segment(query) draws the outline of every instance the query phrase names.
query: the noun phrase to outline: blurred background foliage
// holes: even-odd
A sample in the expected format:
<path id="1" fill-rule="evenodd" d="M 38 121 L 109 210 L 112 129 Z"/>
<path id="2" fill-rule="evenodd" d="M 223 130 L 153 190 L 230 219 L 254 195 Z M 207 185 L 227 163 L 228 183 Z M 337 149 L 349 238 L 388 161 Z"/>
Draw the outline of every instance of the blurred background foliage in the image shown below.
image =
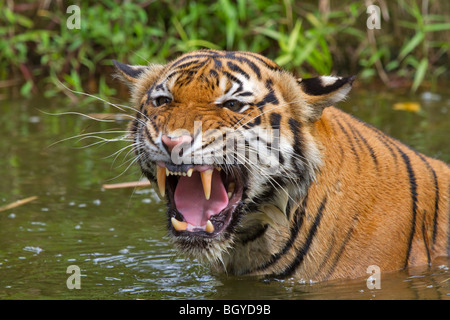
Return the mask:
<path id="1" fill-rule="evenodd" d="M 17 1 L 8 0 L 0 2 L 0 97 L 19 95 L 26 97 L 41 94 L 51 97 L 64 93 L 73 100 L 81 99 L 63 88 L 62 83 L 74 90 L 93 93 L 105 97 L 120 94 L 118 83 L 112 80 L 112 59 L 132 64 L 163 63 L 187 51 L 203 48 L 253 51 L 267 56 L 285 68 L 303 77 L 321 74 L 357 75 L 361 82 L 380 83 L 389 88 L 399 88 L 415 91 L 421 86 L 434 91 L 442 79 L 448 80 L 448 65 L 450 40 L 450 2 L 434 0 L 412 1 L 337 1 L 323 0 L 317 1 L 221 0 L 217 1 L 163 0 L 122 1 L 118 0 L 42 1 Z M 376 4 L 381 10 L 381 29 L 369 29 L 366 24 L 369 14 L 366 7 Z M 68 5 L 79 5 L 81 16 L 81 29 L 69 29 L 66 23 L 71 14 L 66 12 Z"/>

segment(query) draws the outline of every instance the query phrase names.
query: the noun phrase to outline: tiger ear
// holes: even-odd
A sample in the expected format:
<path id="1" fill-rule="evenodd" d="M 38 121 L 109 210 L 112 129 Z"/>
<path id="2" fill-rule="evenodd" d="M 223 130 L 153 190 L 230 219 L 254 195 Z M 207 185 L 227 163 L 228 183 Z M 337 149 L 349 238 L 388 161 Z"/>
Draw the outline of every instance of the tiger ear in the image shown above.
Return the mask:
<path id="1" fill-rule="evenodd" d="M 117 71 L 116 75 L 121 79 L 130 87 L 137 83 L 140 78 L 140 77 L 145 71 L 150 69 L 150 66 L 132 65 L 124 64 L 119 62 L 115 60 L 112 60 L 114 65 L 115 66 Z"/>
<path id="2" fill-rule="evenodd" d="M 339 101 L 343 100 L 351 89 L 353 81 L 355 80 L 356 76 L 345 77 L 323 76 L 306 79 L 298 79 L 297 81 L 307 102 L 312 108 L 310 117 L 312 121 L 316 121 L 320 119 L 324 108 L 333 105 Z"/>

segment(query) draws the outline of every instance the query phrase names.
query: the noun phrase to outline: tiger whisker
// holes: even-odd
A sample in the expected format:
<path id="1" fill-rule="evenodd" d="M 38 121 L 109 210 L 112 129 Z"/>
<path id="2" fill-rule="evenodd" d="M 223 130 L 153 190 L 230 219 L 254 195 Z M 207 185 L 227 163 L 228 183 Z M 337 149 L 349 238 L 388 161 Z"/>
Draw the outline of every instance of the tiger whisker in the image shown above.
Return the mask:
<path id="1" fill-rule="evenodd" d="M 285 192 L 289 199 L 293 201 L 295 204 L 299 205 L 296 200 L 292 198 L 285 188 L 282 187 L 278 182 L 274 180 L 272 176 L 267 174 L 268 173 L 263 172 L 261 168 L 257 165 L 250 163 L 246 164 L 248 163 L 244 162 L 244 165 L 246 168 L 250 173 L 255 175 L 255 173 L 251 170 L 252 168 L 260 171 L 260 174 L 267 178 L 268 178 L 269 183 L 275 188 L 279 188 Z M 276 186 L 271 182 L 273 182 L 278 186 Z M 242 157 L 242 155 L 238 154 L 237 155 Z"/>
<path id="2" fill-rule="evenodd" d="M 116 179 L 120 177 L 126 173 L 130 167 L 136 163 L 136 162 L 140 160 L 141 156 L 141 155 L 138 156 L 129 160 L 126 161 L 129 162 L 130 162 L 123 172 L 122 172 L 114 177 L 107 180 L 105 181 L 111 181 Z M 124 165 L 124 163 L 120 165 L 120 166 Z"/>

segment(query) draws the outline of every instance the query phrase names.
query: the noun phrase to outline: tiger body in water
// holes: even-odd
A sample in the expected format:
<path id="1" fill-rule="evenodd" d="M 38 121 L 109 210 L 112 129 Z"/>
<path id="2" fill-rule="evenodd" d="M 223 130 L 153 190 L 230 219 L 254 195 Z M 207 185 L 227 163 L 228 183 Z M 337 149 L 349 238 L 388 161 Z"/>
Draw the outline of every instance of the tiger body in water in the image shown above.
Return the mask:
<path id="1" fill-rule="evenodd" d="M 262 275 L 282 278 L 291 277 L 318 281 L 366 276 L 368 266 L 377 265 L 382 272 L 397 270 L 413 265 L 431 264 L 438 256 L 449 256 L 450 240 L 449 219 L 450 167 L 444 163 L 421 154 L 366 123 L 334 107 L 350 90 L 355 77 L 338 77 L 324 76 L 300 80 L 268 59 L 256 53 L 201 50 L 188 53 L 165 65 L 132 66 L 114 61 L 119 77 L 128 84 L 137 113 L 129 128 L 137 159 L 143 173 L 152 183 L 160 196 L 167 201 L 167 227 L 176 248 L 188 256 L 210 263 L 214 271 L 240 275 Z M 225 136 L 231 133 L 243 139 L 244 152 L 240 154 L 225 143 Z M 270 165 L 257 163 L 258 158 L 267 160 Z M 259 129 L 267 130 L 269 135 L 262 135 Z M 214 138 L 208 137 L 207 132 L 215 132 Z"/>

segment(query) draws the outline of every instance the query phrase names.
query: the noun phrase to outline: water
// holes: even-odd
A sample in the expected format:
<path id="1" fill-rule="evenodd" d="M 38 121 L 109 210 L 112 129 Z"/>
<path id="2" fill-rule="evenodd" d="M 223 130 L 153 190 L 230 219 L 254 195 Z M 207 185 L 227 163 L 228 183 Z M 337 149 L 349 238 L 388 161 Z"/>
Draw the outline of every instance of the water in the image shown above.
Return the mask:
<path id="1" fill-rule="evenodd" d="M 41 98 L 30 100 L 10 100 L 0 101 L 1 120 L 0 133 L 0 207 L 19 199 L 36 196 L 36 200 L 21 206 L 0 212 L 0 299 L 283 299 L 437 299 L 450 300 L 450 259 L 442 259 L 430 267 L 420 267 L 389 273 L 381 273 L 381 289 L 368 289 L 365 279 L 311 283 L 291 279 L 279 280 L 268 280 L 252 277 L 239 277 L 213 274 L 208 268 L 177 254 L 166 235 L 165 209 L 152 189 L 103 189 L 102 184 L 139 180 L 141 176 L 136 166 L 129 167 L 132 157 L 127 156 L 128 148 L 116 157 L 115 152 L 127 146 L 126 142 L 114 142 L 82 148 L 98 140 L 54 142 L 82 133 L 106 130 L 124 130 L 126 122 L 99 123 L 76 115 L 52 116 L 44 113 L 75 111 L 86 113 L 110 112 L 114 110 L 100 103 L 93 102 L 84 106 L 68 105 L 57 99 L 48 100 Z M 425 153 L 450 162 L 450 147 L 448 141 L 450 134 L 450 96 L 446 94 L 421 94 L 414 96 L 402 96 L 398 94 L 374 94 L 361 89 L 353 91 L 351 98 L 339 106 Z M 72 265 L 79 266 L 81 275 L 80 289 L 68 289 L 67 280 L 72 274 L 66 271 Z M 421 106 L 420 113 L 392 110 L 393 102 L 417 101 Z M 112 133 L 103 136 L 118 136 Z"/>

